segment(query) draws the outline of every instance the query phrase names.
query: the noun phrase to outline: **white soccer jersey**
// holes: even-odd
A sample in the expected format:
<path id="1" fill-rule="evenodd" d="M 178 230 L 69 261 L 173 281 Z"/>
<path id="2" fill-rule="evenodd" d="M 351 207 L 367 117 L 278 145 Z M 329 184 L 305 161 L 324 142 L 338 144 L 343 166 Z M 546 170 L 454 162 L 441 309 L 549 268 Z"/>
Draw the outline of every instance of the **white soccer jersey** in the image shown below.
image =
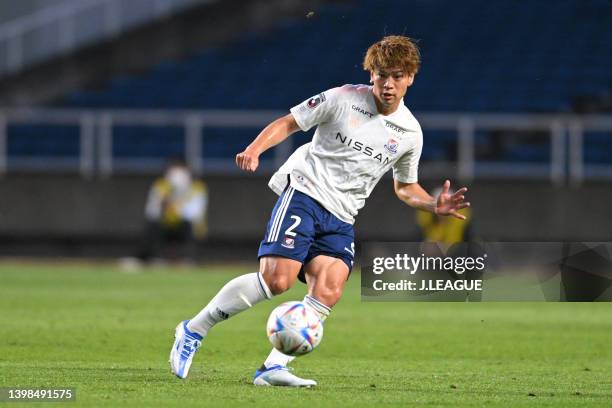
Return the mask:
<path id="1" fill-rule="evenodd" d="M 291 186 L 316 200 L 339 219 L 352 224 L 355 217 L 380 179 L 392 167 L 395 180 L 407 183 L 417 182 L 418 165 L 422 147 L 422 133 L 419 123 L 402 101 L 395 112 L 386 116 L 378 113 L 371 86 L 361 85 L 345 85 L 324 92 L 292 108 L 291 112 L 300 128 L 306 131 L 318 124 L 312 141 L 298 148 L 287 161 L 273 176 L 268 185 L 279 195 L 287 185 L 287 175 L 291 176 Z"/>

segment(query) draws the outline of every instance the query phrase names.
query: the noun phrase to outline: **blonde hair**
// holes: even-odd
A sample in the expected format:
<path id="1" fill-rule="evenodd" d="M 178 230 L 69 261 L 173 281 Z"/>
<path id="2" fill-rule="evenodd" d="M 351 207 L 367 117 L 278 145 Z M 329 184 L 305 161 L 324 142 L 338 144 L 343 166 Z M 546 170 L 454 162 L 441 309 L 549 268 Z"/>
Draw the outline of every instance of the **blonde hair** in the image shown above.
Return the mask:
<path id="1" fill-rule="evenodd" d="M 394 68 L 400 68 L 410 74 L 416 74 L 420 67 L 421 61 L 420 52 L 415 40 L 404 36 L 393 35 L 385 37 L 369 47 L 364 58 L 363 65 L 364 70 L 369 71 L 388 70 Z"/>

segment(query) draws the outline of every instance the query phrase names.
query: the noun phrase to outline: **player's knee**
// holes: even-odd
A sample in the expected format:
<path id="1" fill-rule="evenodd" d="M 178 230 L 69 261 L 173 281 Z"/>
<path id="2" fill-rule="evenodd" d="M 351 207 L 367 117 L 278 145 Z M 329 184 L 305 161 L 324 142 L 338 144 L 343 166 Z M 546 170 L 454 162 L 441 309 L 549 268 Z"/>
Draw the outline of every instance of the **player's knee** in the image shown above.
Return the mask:
<path id="1" fill-rule="evenodd" d="M 343 291 L 343 287 L 340 285 L 325 285 L 327 286 L 318 289 L 315 297 L 319 300 L 326 305 L 330 307 L 336 304 L 340 299 L 342 295 Z"/>
<path id="2" fill-rule="evenodd" d="M 266 281 L 271 292 L 275 295 L 281 294 L 291 288 L 292 284 L 291 279 L 283 275 L 274 275 L 270 282 Z"/>
<path id="3" fill-rule="evenodd" d="M 273 295 L 277 295 L 282 293 L 288 290 L 293 284 L 295 280 L 291 278 L 291 276 L 289 272 L 283 268 L 275 267 L 277 268 L 268 268 L 263 271 L 263 277 L 268 287 Z"/>
<path id="4" fill-rule="evenodd" d="M 265 282 L 273 295 L 281 294 L 291 288 L 296 281 L 301 263 L 296 261 L 285 259 L 271 258 L 262 258 L 260 268 Z"/>

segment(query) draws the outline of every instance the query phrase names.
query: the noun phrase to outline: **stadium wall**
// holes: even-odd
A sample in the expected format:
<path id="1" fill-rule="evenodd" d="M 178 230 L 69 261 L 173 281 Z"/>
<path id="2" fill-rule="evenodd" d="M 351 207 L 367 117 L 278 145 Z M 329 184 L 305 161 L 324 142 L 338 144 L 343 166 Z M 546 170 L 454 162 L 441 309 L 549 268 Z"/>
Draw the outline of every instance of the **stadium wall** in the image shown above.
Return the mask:
<path id="1" fill-rule="evenodd" d="M 34 65 L 22 71 L 0 78 L 0 106 L 25 106 L 40 105 L 56 102 L 71 91 L 87 87 L 99 86 L 113 76 L 138 73 L 162 61 L 178 59 L 204 47 L 216 47 L 221 46 L 248 32 L 266 31 L 272 27 L 277 20 L 289 17 L 302 16 L 329 0 L 225 0 L 215 1 L 190 8 L 169 17 L 134 29 L 107 41 L 103 41 Z"/>
<path id="2" fill-rule="evenodd" d="M 129 254 L 138 240 L 143 226 L 143 210 L 146 194 L 152 178 L 148 176 L 118 176 L 105 180 L 87 180 L 74 176 L 46 176 L 8 175 L 0 183 L 0 254 L 37 252 L 35 242 L 55 243 L 54 252 L 66 255 L 82 254 L 107 255 Z M 536 241 L 561 240 L 609 241 L 612 228 L 612 219 L 606 215 L 612 194 L 609 184 L 588 184 L 578 189 L 554 187 L 546 183 L 505 182 L 479 182 L 470 186 L 469 198 L 473 205 L 473 227 L 476 235 L 490 241 Z M 210 190 L 209 233 L 208 242 L 225 245 L 232 242 L 254 244 L 261 238 L 276 197 L 267 187 L 267 176 L 227 177 L 206 178 Z M 413 211 L 394 198 L 391 178 L 378 184 L 356 224 L 357 241 L 372 240 L 415 240 L 418 236 Z M 87 252 L 78 246 L 92 246 Z"/>

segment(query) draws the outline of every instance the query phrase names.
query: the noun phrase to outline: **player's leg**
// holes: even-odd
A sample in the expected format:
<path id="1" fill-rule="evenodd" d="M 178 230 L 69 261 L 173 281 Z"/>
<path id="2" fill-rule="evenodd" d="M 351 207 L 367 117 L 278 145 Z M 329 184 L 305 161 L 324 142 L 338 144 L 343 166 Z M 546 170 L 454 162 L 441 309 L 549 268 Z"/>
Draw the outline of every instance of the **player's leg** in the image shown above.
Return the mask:
<path id="1" fill-rule="evenodd" d="M 302 302 L 316 313 L 323 322 L 329 316 L 331 309 L 339 300 L 342 295 L 345 283 L 349 275 L 349 269 L 346 263 L 340 259 L 329 256 L 319 255 L 312 259 L 304 268 L 305 276 L 308 286 L 308 293 Z M 293 374 L 286 367 L 295 357 L 284 354 L 273 348 L 268 357 L 255 375 L 254 381 L 255 385 L 310 387 L 318 384 L 314 380 L 301 378 Z"/>
<path id="2" fill-rule="evenodd" d="M 208 332 L 214 325 L 239 313 L 266 299 L 284 292 L 294 284 L 302 264 L 295 260 L 272 256 L 267 256 L 260 259 L 260 272 L 240 276 L 228 282 L 206 306 L 194 317 L 186 325 L 189 330 L 205 337 Z"/>
<path id="3" fill-rule="evenodd" d="M 338 301 L 342 295 L 345 283 L 352 269 L 354 254 L 354 235 L 352 226 L 339 220 L 324 210 L 319 217 L 317 238 L 311 246 L 304 267 L 300 273 L 299 279 L 308 284 L 309 290 L 303 301 L 305 305 L 315 311 L 323 321 L 327 318 L 332 308 Z M 273 348 L 267 359 L 256 373 L 254 383 L 258 385 L 275 385 L 312 386 L 317 385 L 315 381 L 302 379 L 288 372 L 287 365 L 294 357 L 286 355 Z M 257 379 L 261 378 L 266 379 L 265 383 Z"/>
<path id="4" fill-rule="evenodd" d="M 263 300 L 268 299 L 287 290 L 294 284 L 302 264 L 294 260 L 276 257 L 265 257 L 260 259 L 261 272 L 246 274 L 235 278 L 227 283 L 207 305 L 193 318 L 180 323 L 176 328 L 175 341 L 170 357 L 172 372 L 180 378 L 186 378 L 195 353 L 200 346 L 203 339 L 214 325 L 250 308 Z"/>
<path id="5" fill-rule="evenodd" d="M 278 256 L 265 256 L 260 259 L 260 269 L 263 279 L 273 296 L 283 293 L 294 285 L 297 279 L 299 272 L 302 267 L 302 262 Z"/>
<path id="6" fill-rule="evenodd" d="M 210 302 L 193 318 L 179 323 L 175 330 L 175 341 L 170 353 L 170 359 L 171 371 L 180 378 L 185 378 L 188 374 L 194 355 L 201 345 L 203 339 L 214 325 L 240 312 L 249 308 L 263 300 L 271 298 L 272 293 L 265 283 L 260 272 L 254 272 L 237 277 L 226 283 Z"/>
<path id="7" fill-rule="evenodd" d="M 271 217 L 265 239 L 261 244 L 259 253 L 260 261 L 260 271 L 240 276 L 228 282 L 206 306 L 192 319 L 179 323 L 175 333 L 175 342 L 170 354 L 171 371 L 180 378 L 186 378 L 194 355 L 200 346 L 202 340 L 214 325 L 235 315 L 272 296 L 283 292 L 293 285 L 308 251 L 309 243 L 305 240 L 300 240 L 299 245 L 293 242 L 289 245 L 286 237 L 284 241 L 279 239 L 280 232 L 290 229 L 294 223 L 294 219 L 285 216 L 300 209 L 294 209 L 292 198 L 293 189 L 288 189 L 279 199 Z M 308 228 L 313 223 L 304 222 L 302 228 Z"/>
<path id="8" fill-rule="evenodd" d="M 348 266 L 340 259 L 323 255 L 316 257 L 312 260 L 304 267 L 306 280 L 308 285 L 308 294 L 303 298 L 303 303 L 312 309 L 319 317 L 321 321 L 325 321 L 329 315 L 333 306 L 338 302 L 342 295 L 345 283 L 349 274 Z M 277 365 L 285 366 L 296 357 L 283 354 L 274 348 L 264 363 L 264 367 L 271 367 Z"/>
<path id="9" fill-rule="evenodd" d="M 307 297 L 313 301 L 308 302 L 319 315 L 323 321 L 329 316 L 329 312 L 340 299 L 343 293 L 345 285 L 349 276 L 350 270 L 348 266 L 344 260 L 334 257 L 323 255 L 319 255 L 309 262 L 305 268 L 305 275 L 308 286 L 308 293 Z"/>

